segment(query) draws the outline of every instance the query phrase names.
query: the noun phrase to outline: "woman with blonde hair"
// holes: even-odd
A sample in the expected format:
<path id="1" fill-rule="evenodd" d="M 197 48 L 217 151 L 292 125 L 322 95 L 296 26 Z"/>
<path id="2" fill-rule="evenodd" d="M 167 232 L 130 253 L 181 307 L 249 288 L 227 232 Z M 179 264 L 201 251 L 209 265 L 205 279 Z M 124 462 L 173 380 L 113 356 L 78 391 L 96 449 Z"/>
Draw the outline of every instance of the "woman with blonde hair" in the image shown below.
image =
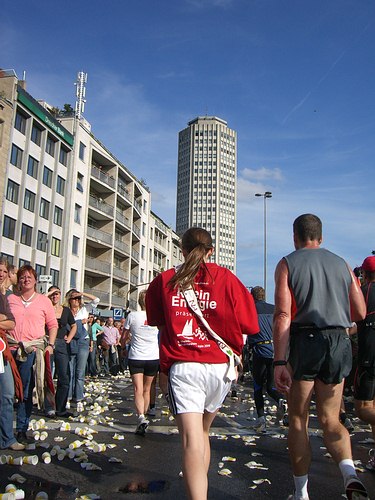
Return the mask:
<path id="1" fill-rule="evenodd" d="M 148 427 L 149 422 L 145 416 L 150 404 L 150 392 L 153 380 L 157 374 L 159 367 L 159 358 L 158 329 L 148 325 L 147 319 L 145 302 L 146 290 L 142 290 L 139 294 L 138 302 L 140 306 L 141 310 L 132 312 L 127 316 L 124 327 L 125 333 L 130 335 L 130 349 L 128 357 L 128 365 L 133 384 L 135 396 L 135 405 L 138 417 L 136 433 L 143 435 Z"/>
<path id="2" fill-rule="evenodd" d="M 214 250 L 211 236 L 205 229 L 192 227 L 184 233 L 181 244 L 185 262 L 176 269 L 171 269 L 158 275 L 149 286 L 146 298 L 148 324 L 158 326 L 160 333 L 160 371 L 168 375 L 168 392 L 171 411 L 175 414 L 182 441 L 184 478 L 189 498 L 193 500 L 207 499 L 208 481 L 207 476 L 210 460 L 209 430 L 217 412 L 230 389 L 232 381 L 236 378 L 233 364 L 242 351 L 244 335 L 255 334 L 259 331 L 257 315 L 253 299 L 249 292 L 231 271 L 216 264 L 208 262 Z"/>

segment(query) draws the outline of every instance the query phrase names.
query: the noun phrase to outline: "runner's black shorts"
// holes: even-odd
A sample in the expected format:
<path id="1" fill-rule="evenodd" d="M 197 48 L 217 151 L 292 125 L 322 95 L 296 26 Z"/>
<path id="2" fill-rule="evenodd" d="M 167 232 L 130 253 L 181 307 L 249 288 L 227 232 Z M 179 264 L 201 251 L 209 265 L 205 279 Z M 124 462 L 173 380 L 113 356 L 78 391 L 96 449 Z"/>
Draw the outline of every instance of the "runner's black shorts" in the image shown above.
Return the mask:
<path id="1" fill-rule="evenodd" d="M 159 360 L 144 360 L 128 359 L 128 367 L 131 375 L 139 373 L 143 373 L 146 376 L 154 376 L 158 373 L 159 367 Z"/>
<path id="2" fill-rule="evenodd" d="M 361 401 L 371 401 L 375 399 L 375 375 L 374 368 L 370 369 L 363 367 L 359 366 L 356 371 L 354 383 L 354 399 Z"/>
<path id="3" fill-rule="evenodd" d="M 342 379 L 348 376 L 351 370 L 352 364 L 352 351 L 350 339 L 344 328 L 322 330 L 302 328 L 292 333 L 290 339 L 290 349 L 289 362 L 292 368 L 293 378 L 297 380 L 313 381 L 317 378 L 326 384 L 336 384 L 341 383 Z"/>

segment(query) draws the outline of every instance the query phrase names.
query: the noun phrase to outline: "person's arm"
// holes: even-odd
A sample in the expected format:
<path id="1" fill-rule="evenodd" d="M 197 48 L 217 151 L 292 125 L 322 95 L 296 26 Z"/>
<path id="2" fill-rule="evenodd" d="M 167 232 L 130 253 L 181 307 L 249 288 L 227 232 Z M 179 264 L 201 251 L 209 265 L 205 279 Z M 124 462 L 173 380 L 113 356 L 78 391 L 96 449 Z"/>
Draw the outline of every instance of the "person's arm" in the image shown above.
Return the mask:
<path id="1" fill-rule="evenodd" d="M 366 316 L 366 304 L 364 299 L 363 294 L 357 280 L 354 275 L 353 271 L 348 267 L 349 271 L 351 275 L 352 281 L 349 292 L 351 319 L 355 322 L 363 320 Z"/>
<path id="2" fill-rule="evenodd" d="M 289 344 L 291 319 L 292 301 L 291 293 L 288 284 L 288 269 L 284 258 L 277 265 L 275 273 L 275 306 L 273 324 L 274 360 L 277 361 L 287 361 L 287 355 Z M 288 393 L 292 380 L 288 369 L 286 365 L 282 365 L 274 367 L 274 375 L 276 388 L 283 393 Z"/>
<path id="3" fill-rule="evenodd" d="M 5 330 L 10 330 L 14 329 L 15 325 L 15 319 L 13 313 L 12 313 L 7 299 L 5 295 L 1 295 L 0 298 L 0 328 L 4 329 Z"/>
<path id="4" fill-rule="evenodd" d="M 8 319 L 6 315 L 4 314 L 0 314 L 0 328 L 4 330 L 10 330 L 14 329 L 15 325 L 15 321 Z"/>

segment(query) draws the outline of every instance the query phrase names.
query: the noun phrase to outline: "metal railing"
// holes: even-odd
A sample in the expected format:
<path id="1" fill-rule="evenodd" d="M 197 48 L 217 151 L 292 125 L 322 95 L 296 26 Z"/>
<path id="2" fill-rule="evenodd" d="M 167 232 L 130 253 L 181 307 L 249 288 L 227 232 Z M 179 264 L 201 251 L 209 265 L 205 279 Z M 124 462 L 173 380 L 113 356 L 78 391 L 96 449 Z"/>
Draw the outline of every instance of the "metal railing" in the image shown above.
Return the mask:
<path id="1" fill-rule="evenodd" d="M 90 195 L 89 198 L 89 205 L 112 217 L 113 217 L 114 213 L 114 207 L 108 204 L 101 199 Z"/>
<path id="2" fill-rule="evenodd" d="M 112 245 L 112 234 L 103 231 L 92 226 L 87 226 L 87 236 L 90 238 L 95 240 L 99 242 L 103 242 L 107 244 Z"/>
<path id="3" fill-rule="evenodd" d="M 131 226 L 130 219 L 117 209 L 116 210 L 116 221 L 120 222 L 130 230 L 131 230 Z"/>
<path id="4" fill-rule="evenodd" d="M 136 236 L 140 237 L 141 233 L 141 229 L 140 228 L 137 224 L 133 223 L 133 231 L 136 235 Z"/>
<path id="5" fill-rule="evenodd" d="M 117 186 L 117 192 L 125 198 L 130 202 L 132 201 L 131 196 L 129 192 L 126 188 L 119 184 Z"/>
<path id="6" fill-rule="evenodd" d="M 97 167 L 93 165 L 91 171 L 92 176 L 111 187 L 111 188 L 115 188 L 116 183 L 114 178 L 110 176 L 106 173 L 102 171 Z"/>
<path id="7" fill-rule="evenodd" d="M 111 271 L 111 267 L 109 263 L 93 258 L 90 257 L 86 257 L 85 265 L 86 267 L 99 272 L 103 273 L 107 275 L 110 275 Z"/>
<path id="8" fill-rule="evenodd" d="M 130 255 L 130 249 L 129 245 L 125 243 L 120 240 L 116 240 L 116 238 L 114 242 L 114 247 L 118 250 L 119 250 L 128 255 Z"/>
<path id="9" fill-rule="evenodd" d="M 131 254 L 132 258 L 138 262 L 139 262 L 139 258 L 140 256 L 139 252 L 133 249 L 132 248 Z"/>

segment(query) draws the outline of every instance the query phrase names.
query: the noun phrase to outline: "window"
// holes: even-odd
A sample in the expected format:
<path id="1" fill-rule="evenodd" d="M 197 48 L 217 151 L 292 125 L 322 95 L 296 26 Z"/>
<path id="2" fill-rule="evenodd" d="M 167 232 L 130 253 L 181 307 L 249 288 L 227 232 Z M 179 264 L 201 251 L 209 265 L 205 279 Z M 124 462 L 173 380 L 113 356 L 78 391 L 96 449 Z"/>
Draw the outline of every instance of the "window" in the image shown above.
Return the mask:
<path id="1" fill-rule="evenodd" d="M 9 179 L 8 180 L 6 196 L 6 199 L 12 202 L 17 204 L 18 203 L 19 189 L 19 184 L 18 184 L 13 181 Z"/>
<path id="2" fill-rule="evenodd" d="M 71 269 L 70 278 L 70 288 L 76 288 L 77 286 L 77 270 L 73 269 Z"/>
<path id="3" fill-rule="evenodd" d="M 25 189 L 24 202 L 24 208 L 29 211 L 34 212 L 35 206 L 35 194 L 27 189 Z"/>
<path id="4" fill-rule="evenodd" d="M 79 157 L 83 162 L 85 158 L 85 152 L 86 146 L 81 142 L 80 141 L 79 150 Z"/>
<path id="5" fill-rule="evenodd" d="M 48 220 L 49 218 L 49 214 L 50 202 L 46 200 L 43 198 L 41 198 L 40 203 L 40 208 L 39 215 L 44 218 Z"/>
<path id="6" fill-rule="evenodd" d="M 79 238 L 75 236 L 73 236 L 72 247 L 72 251 L 73 255 L 78 255 L 79 247 Z"/>
<path id="7" fill-rule="evenodd" d="M 67 166 L 68 160 L 68 155 L 69 151 L 67 150 L 62 146 L 60 147 L 59 162 L 65 166 Z"/>
<path id="8" fill-rule="evenodd" d="M 49 135 L 47 135 L 46 148 L 46 152 L 53 157 L 54 157 L 55 153 L 55 142 L 53 138 Z"/>
<path id="9" fill-rule="evenodd" d="M 47 233 L 38 230 L 37 241 L 37 249 L 41 251 L 46 252 L 47 248 L 47 244 L 48 240 Z"/>
<path id="10" fill-rule="evenodd" d="M 50 269 L 50 273 L 52 277 L 52 284 L 55 286 L 59 286 L 59 271 L 54 269 Z"/>
<path id="11" fill-rule="evenodd" d="M 141 247 L 141 258 L 144 259 L 145 257 L 145 247 L 143 244 Z M 141 280 L 142 282 L 144 281 L 142 280 Z"/>
<path id="12" fill-rule="evenodd" d="M 27 118 L 19 111 L 17 111 L 15 119 L 15 125 L 14 125 L 17 130 L 23 134 L 25 134 L 26 126 L 26 120 Z"/>
<path id="13" fill-rule="evenodd" d="M 78 191 L 83 192 L 83 182 L 84 176 L 82 174 L 78 173 L 77 176 L 77 183 L 76 187 Z"/>
<path id="14" fill-rule="evenodd" d="M 35 266 L 35 270 L 38 277 L 39 277 L 46 274 L 46 267 L 42 265 L 36 264 Z"/>
<path id="15" fill-rule="evenodd" d="M 54 237 L 52 239 L 51 250 L 51 254 L 55 256 L 60 257 L 60 252 L 61 240 Z"/>
<path id="16" fill-rule="evenodd" d="M 30 261 L 25 259 L 20 258 L 19 260 L 19 264 L 18 266 L 19 268 L 25 265 L 30 265 Z"/>
<path id="17" fill-rule="evenodd" d="M 62 226 L 63 211 L 60 207 L 56 206 L 55 205 L 54 214 L 54 223 L 59 226 Z"/>
<path id="18" fill-rule="evenodd" d="M 81 206 L 80 206 L 77 204 L 75 204 L 74 217 L 74 222 L 78 223 L 79 225 L 81 222 Z"/>
<path id="19" fill-rule="evenodd" d="M 146 234 L 146 223 L 143 222 L 142 225 L 142 236 L 145 236 Z"/>
<path id="20" fill-rule="evenodd" d="M 38 174 L 38 164 L 39 164 L 38 160 L 37 160 L 31 156 L 29 156 L 27 170 L 27 174 L 35 178 L 37 178 Z"/>
<path id="21" fill-rule="evenodd" d="M 32 227 L 25 224 L 22 224 L 21 229 L 21 238 L 20 240 L 22 244 L 29 246 L 31 246 L 32 232 Z"/>
<path id="22" fill-rule="evenodd" d="M 57 176 L 56 187 L 56 192 L 63 196 L 64 196 L 65 188 L 65 181 L 61 176 Z"/>
<path id="23" fill-rule="evenodd" d="M 11 255 L 1 252 L 0 255 L 0 257 L 8 262 L 8 264 L 13 264 L 14 257 Z"/>
<path id="24" fill-rule="evenodd" d="M 12 218 L 5 215 L 4 217 L 3 228 L 3 236 L 10 239 L 14 240 L 15 234 L 15 230 L 16 220 Z"/>
<path id="25" fill-rule="evenodd" d="M 23 151 L 18 147 L 16 145 L 12 144 L 11 157 L 10 161 L 11 163 L 12 164 L 19 168 L 21 168 Z"/>
<path id="26" fill-rule="evenodd" d="M 32 127 L 31 136 L 31 141 L 40 146 L 41 142 L 42 133 L 42 129 L 35 124 L 37 123 L 34 122 Z"/>
<path id="27" fill-rule="evenodd" d="M 43 184 L 49 187 L 53 186 L 52 185 L 52 178 L 53 172 L 48 167 L 44 166 L 43 173 Z"/>

